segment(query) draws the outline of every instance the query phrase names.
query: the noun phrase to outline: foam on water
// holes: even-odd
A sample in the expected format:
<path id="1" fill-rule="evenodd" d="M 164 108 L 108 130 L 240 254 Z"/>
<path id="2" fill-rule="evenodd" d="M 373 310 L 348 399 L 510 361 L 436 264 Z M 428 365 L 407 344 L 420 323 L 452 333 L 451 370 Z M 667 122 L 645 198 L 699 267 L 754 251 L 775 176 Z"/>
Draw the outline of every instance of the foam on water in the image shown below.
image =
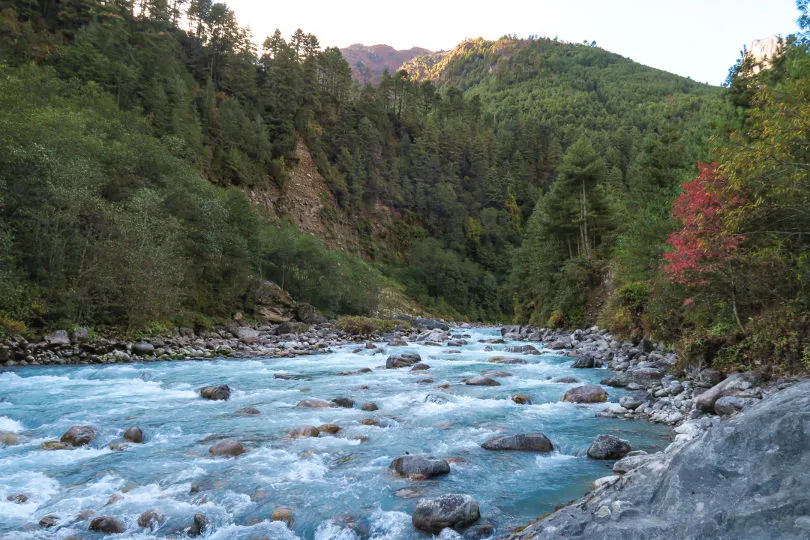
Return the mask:
<path id="1" fill-rule="evenodd" d="M 669 442 L 664 427 L 594 417 L 605 405 L 578 405 L 559 401 L 565 391 L 577 384 L 554 383 L 553 379 L 570 375 L 585 383 L 598 383 L 605 370 L 571 370 L 571 359 L 548 354 L 530 355 L 503 352 L 513 342 L 495 346 L 489 353 L 478 340 L 501 336 L 496 329 L 462 330 L 472 335 L 459 354 L 447 354 L 447 348 L 417 344 L 389 349 L 388 353 L 417 352 L 432 368 L 426 372 L 384 368 L 386 354 L 349 345 L 332 353 L 287 359 L 209 360 L 81 367 L 26 367 L 0 373 L 0 430 L 20 433 L 20 444 L 0 448 L 0 538 L 63 538 L 70 535 L 87 536 L 88 511 L 116 517 L 127 527 L 126 537 L 182 536 L 197 512 L 208 516 L 208 538 L 345 539 L 414 540 L 428 538 L 412 528 L 410 516 L 416 500 L 396 495 L 405 487 L 427 497 L 449 492 L 470 493 L 479 501 L 484 518 L 496 525 L 496 537 L 584 493 L 593 479 L 609 473 L 610 463 L 587 459 L 585 452 L 596 433 L 611 433 L 631 441 L 634 448 L 653 450 Z M 453 457 L 450 475 L 421 483 L 394 476 L 388 468 L 393 459 L 407 452 Z M 548 454 L 485 451 L 479 445 L 493 435 L 546 432 L 556 449 Z M 46 452 L 40 443 L 57 439 L 72 425 L 91 425 L 98 437 L 88 448 Z M 240 439 L 249 452 L 235 458 L 211 457 L 208 446 L 223 438 Z M 340 433 L 313 438 L 288 439 L 287 434 L 293 427 L 334 423 L 342 427 Z M 355 408 L 295 409 L 304 398 L 329 400 L 343 395 L 355 399 Z M 108 449 L 133 424 L 142 427 L 146 441 L 118 452 Z M 462 381 L 485 370 L 510 372 L 493 387 L 465 386 Z M 229 401 L 200 400 L 197 388 L 227 383 L 233 390 Z M 151 508 L 163 516 L 159 530 L 149 535 L 137 526 L 138 515 Z M 290 506 L 296 515 L 293 530 L 268 519 L 276 506 Z M 46 514 L 60 515 L 59 527 L 41 532 L 35 523 Z M 493 364 L 488 359 L 500 355 L 524 359 L 526 364 Z M 509 398 L 518 392 L 531 396 L 534 405 L 517 405 Z M 260 416 L 238 416 L 234 412 L 249 405 L 262 411 Z M 19 505 L 5 499 L 19 492 L 28 495 L 28 502 Z M 380 406 L 376 412 L 361 411 L 359 406 L 369 400 Z M 339 377 L 336 373 L 371 368 L 372 372 Z M 612 401 L 617 401 L 624 391 L 608 388 Z M 291 380 L 274 379 L 279 372 L 298 377 Z M 363 419 L 377 419 L 379 426 L 361 425 Z M 428 395 L 441 396 L 443 404 L 425 400 Z M 426 376 L 435 381 L 426 385 L 415 381 Z"/>

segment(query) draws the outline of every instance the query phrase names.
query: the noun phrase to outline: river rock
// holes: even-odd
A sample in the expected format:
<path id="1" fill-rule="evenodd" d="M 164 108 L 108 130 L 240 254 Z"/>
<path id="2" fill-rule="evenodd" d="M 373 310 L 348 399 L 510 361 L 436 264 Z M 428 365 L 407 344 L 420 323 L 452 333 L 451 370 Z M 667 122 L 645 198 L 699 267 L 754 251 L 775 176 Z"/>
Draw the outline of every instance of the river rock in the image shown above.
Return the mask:
<path id="1" fill-rule="evenodd" d="M 70 345 L 70 340 L 66 330 L 57 330 L 52 333 L 45 336 L 44 337 L 45 342 L 49 345 L 53 347 L 61 346 L 65 346 L 65 347 Z"/>
<path id="2" fill-rule="evenodd" d="M 502 364 L 527 364 L 526 360 L 518 358 L 511 358 L 500 356 L 495 356 L 488 360 L 489 363 Z"/>
<path id="3" fill-rule="evenodd" d="M 133 426 L 126 430 L 123 436 L 124 439 L 134 443 L 143 443 L 143 433 L 141 429 L 137 426 Z"/>
<path id="4" fill-rule="evenodd" d="M 41 448 L 45 450 L 66 450 L 74 448 L 72 445 L 66 442 L 58 441 L 46 441 L 41 444 Z"/>
<path id="5" fill-rule="evenodd" d="M 246 451 L 241 443 L 232 439 L 226 439 L 217 442 L 209 448 L 210 454 L 216 456 L 237 456 L 242 454 Z"/>
<path id="6" fill-rule="evenodd" d="M 644 400 L 640 396 L 632 395 L 626 395 L 619 399 L 619 404 L 626 409 L 634 410 L 643 404 Z"/>
<path id="7" fill-rule="evenodd" d="M 143 528 L 147 528 L 151 531 L 155 530 L 159 525 L 161 520 L 161 516 L 154 510 L 148 510 L 139 515 L 137 522 L 138 525 Z"/>
<path id="8" fill-rule="evenodd" d="M 323 424 L 317 427 L 317 430 L 321 433 L 325 433 L 334 435 L 339 432 L 342 428 L 336 424 L 326 423 L 328 424 Z"/>
<path id="9" fill-rule="evenodd" d="M 449 464 L 445 459 L 437 458 L 427 455 L 406 455 L 397 458 L 392 461 L 389 467 L 398 474 L 416 480 L 421 480 L 447 474 L 451 471 Z"/>
<path id="10" fill-rule="evenodd" d="M 254 299 L 257 314 L 267 321 L 273 323 L 277 323 L 290 321 L 294 314 L 295 303 L 288 293 L 275 283 L 271 281 L 264 281 L 258 288 L 255 294 Z"/>
<path id="11" fill-rule="evenodd" d="M 481 386 L 500 386 L 499 382 L 489 377 L 483 376 L 475 376 L 468 379 L 465 383 L 466 385 Z"/>
<path id="12" fill-rule="evenodd" d="M 390 355 L 386 361 L 386 369 L 392 369 L 412 366 L 417 363 L 421 362 L 421 356 L 416 353 L 397 353 L 399 354 Z"/>
<path id="13" fill-rule="evenodd" d="M 294 524 L 294 514 L 291 508 L 284 506 L 278 507 L 273 510 L 271 516 L 271 521 L 280 521 L 285 523 L 288 528 L 292 528 Z"/>
<path id="14" fill-rule="evenodd" d="M 145 342 L 139 342 L 133 344 L 131 349 L 133 354 L 140 356 L 151 355 L 155 353 L 155 347 L 151 343 Z"/>
<path id="15" fill-rule="evenodd" d="M 512 395 L 512 401 L 520 405 L 531 405 L 532 401 L 530 397 L 524 394 L 519 394 Z"/>
<path id="16" fill-rule="evenodd" d="M 724 396 L 715 401 L 714 408 L 715 412 L 720 415 L 726 416 L 734 414 L 740 411 L 758 401 L 758 399 L 752 398 L 746 398 L 734 396 Z"/>
<path id="17" fill-rule="evenodd" d="M 19 443 L 19 438 L 17 434 L 13 432 L 7 431 L 0 431 L 0 444 L 8 446 L 15 445 Z"/>
<path id="18" fill-rule="evenodd" d="M 378 406 L 373 402 L 366 402 L 361 406 L 361 410 L 369 412 L 378 410 Z"/>
<path id="19" fill-rule="evenodd" d="M 520 346 L 511 346 L 506 348 L 506 352 L 521 354 L 540 355 L 540 351 L 532 345 L 522 345 Z"/>
<path id="20" fill-rule="evenodd" d="M 412 524 L 417 529 L 432 534 L 439 534 L 444 528 L 461 529 L 475 523 L 480 517 L 479 506 L 475 499 L 469 495 L 459 494 L 447 494 L 432 499 L 424 498 L 418 500 L 412 516 Z"/>
<path id="21" fill-rule="evenodd" d="M 588 456 L 594 459 L 611 460 L 617 460 L 622 458 L 632 450 L 630 443 L 627 441 L 611 435 L 600 434 L 596 437 L 587 451 Z"/>
<path id="22" fill-rule="evenodd" d="M 231 391 L 228 385 L 221 385 L 219 386 L 211 386 L 203 387 L 199 389 L 200 396 L 204 399 L 213 400 L 228 400 L 230 396 Z"/>
<path id="23" fill-rule="evenodd" d="M 309 399 L 300 401 L 296 404 L 296 408 L 303 409 L 319 409 L 326 408 L 335 407 L 335 404 L 324 400 L 316 399 Z"/>
<path id="24" fill-rule="evenodd" d="M 359 422 L 363 425 L 370 426 L 377 426 L 381 423 L 378 419 L 372 418 L 366 418 L 368 419 L 364 419 Z"/>
<path id="25" fill-rule="evenodd" d="M 93 428 L 89 426 L 72 426 L 60 439 L 61 442 L 69 444 L 74 447 L 88 445 L 95 440 L 96 434 Z"/>
<path id="26" fill-rule="evenodd" d="M 574 361 L 571 367 L 574 368 L 593 368 L 595 364 L 593 356 L 585 354 L 579 357 Z"/>
<path id="27" fill-rule="evenodd" d="M 411 368 L 411 371 L 425 371 L 430 369 L 430 366 L 427 364 L 421 363 L 414 364 Z"/>
<path id="28" fill-rule="evenodd" d="M 288 436 L 293 439 L 305 437 L 318 437 L 320 433 L 317 427 L 306 425 L 299 427 L 295 428 L 288 433 Z"/>
<path id="29" fill-rule="evenodd" d="M 20 493 L 16 493 L 18 494 L 8 495 L 5 500 L 12 502 L 16 504 L 21 504 L 25 503 L 29 499 L 27 495 Z"/>
<path id="30" fill-rule="evenodd" d="M 492 450 L 527 451 L 541 452 L 543 453 L 553 451 L 553 446 L 550 440 L 542 433 L 533 433 L 529 434 L 521 434 L 493 437 L 482 444 L 483 449 Z"/>
<path id="31" fill-rule="evenodd" d="M 589 495 L 508 537 L 512 540 L 558 538 L 607 539 L 707 539 L 711 538 L 746 539 L 808 539 L 807 519 L 810 509 L 807 494 L 810 490 L 810 432 L 807 428 L 810 415 L 810 381 L 806 380 L 774 393 L 729 419 L 716 422 L 703 433 L 653 458 L 648 456 L 626 458 L 616 463 L 641 458 L 657 461 L 635 469 L 614 486 Z"/>
<path id="32" fill-rule="evenodd" d="M 614 463 L 612 470 L 616 474 L 625 474 L 648 463 L 661 459 L 661 456 L 656 454 L 638 454 L 640 455 L 627 456 Z"/>
<path id="33" fill-rule="evenodd" d="M 697 396 L 694 403 L 696 408 L 703 412 L 710 413 L 715 412 L 715 403 L 722 397 L 730 396 L 751 397 L 746 395 L 753 385 L 749 374 L 735 373 L 719 383 Z"/>
<path id="34" fill-rule="evenodd" d="M 394 347 L 407 346 L 408 344 L 406 341 L 400 338 L 394 338 L 387 343 L 388 346 Z"/>
<path id="35" fill-rule="evenodd" d="M 354 400 L 350 398 L 346 397 L 338 397 L 333 399 L 332 398 L 332 402 L 339 407 L 344 408 L 354 408 Z"/>
<path id="36" fill-rule="evenodd" d="M 93 519 L 90 524 L 88 530 L 95 532 L 99 532 L 107 534 L 119 534 L 124 532 L 125 528 L 123 524 L 115 518 L 107 516 L 101 516 Z"/>
<path id="37" fill-rule="evenodd" d="M 424 398 L 424 402 L 428 403 L 441 404 L 446 404 L 449 400 L 447 397 L 440 394 L 429 394 Z"/>
<path id="38" fill-rule="evenodd" d="M 50 528 L 56 525 L 60 519 L 59 515 L 49 514 L 40 519 L 38 523 L 40 528 Z"/>
<path id="39" fill-rule="evenodd" d="M 237 410 L 235 414 L 246 416 L 251 416 L 260 415 L 261 411 L 253 407 L 248 406 L 244 408 Z"/>
<path id="40" fill-rule="evenodd" d="M 562 401 L 577 403 L 589 403 L 606 402 L 608 398 L 608 394 L 604 389 L 599 386 L 589 384 L 569 389 L 563 396 Z"/>
<path id="41" fill-rule="evenodd" d="M 200 536 L 205 530 L 207 526 L 208 522 L 207 517 L 203 514 L 195 514 L 193 519 L 193 523 L 189 529 L 187 533 L 190 536 Z"/>

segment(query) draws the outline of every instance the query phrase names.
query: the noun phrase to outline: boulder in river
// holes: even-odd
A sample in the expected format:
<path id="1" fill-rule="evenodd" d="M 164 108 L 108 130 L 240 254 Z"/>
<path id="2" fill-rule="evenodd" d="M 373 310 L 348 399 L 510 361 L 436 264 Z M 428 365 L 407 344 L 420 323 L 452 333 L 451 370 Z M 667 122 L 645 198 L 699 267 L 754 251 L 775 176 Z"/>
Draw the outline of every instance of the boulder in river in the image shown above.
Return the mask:
<path id="1" fill-rule="evenodd" d="M 475 523 L 480 517 L 480 511 L 477 501 L 469 495 L 461 494 L 448 494 L 433 498 L 424 498 L 418 500 L 412 516 L 412 524 L 417 529 L 432 534 L 439 534 L 444 528 L 461 529 Z"/>
<path id="2" fill-rule="evenodd" d="M 50 528 L 56 525 L 60 519 L 58 515 L 50 514 L 45 516 L 39 520 L 38 524 L 40 528 Z"/>
<path id="3" fill-rule="evenodd" d="M 305 437 L 318 437 L 320 433 L 317 427 L 309 425 L 299 427 L 292 429 L 294 430 L 289 431 L 288 436 L 293 439 Z"/>
<path id="4" fill-rule="evenodd" d="M 143 443 L 143 433 L 141 429 L 137 426 L 133 426 L 126 430 L 123 436 L 124 439 L 134 443 Z"/>
<path id="5" fill-rule="evenodd" d="M 151 532 L 159 526 L 161 520 L 161 516 L 154 510 L 150 509 L 140 514 L 137 521 L 138 525 L 143 528 L 148 528 Z"/>
<path id="6" fill-rule="evenodd" d="M 113 517 L 105 516 L 101 516 L 93 519 L 90 524 L 88 530 L 95 532 L 100 532 L 106 534 L 119 534 L 125 532 L 125 527 L 120 521 Z"/>
<path id="7" fill-rule="evenodd" d="M 600 434 L 593 441 L 587 452 L 588 456 L 594 459 L 613 460 L 623 459 L 632 449 L 630 443 L 627 441 L 611 435 Z"/>
<path id="8" fill-rule="evenodd" d="M 419 363 L 415 364 L 411 367 L 411 371 L 425 371 L 430 369 L 430 365 L 423 363 Z"/>
<path id="9" fill-rule="evenodd" d="M 332 403 L 339 407 L 344 408 L 354 408 L 354 400 L 350 398 L 346 397 L 338 397 L 333 399 L 332 398 Z"/>
<path id="10" fill-rule="evenodd" d="M 292 528 L 294 521 L 294 514 L 291 508 L 284 506 L 275 508 L 272 512 L 271 517 L 271 521 L 280 521 L 285 523 L 288 528 Z"/>
<path id="11" fill-rule="evenodd" d="M 361 410 L 369 412 L 378 410 L 378 406 L 373 402 L 366 402 L 361 406 Z"/>
<path id="12" fill-rule="evenodd" d="M 563 396 L 562 401 L 577 403 L 590 403 L 607 402 L 608 394 L 604 389 L 599 386 L 589 384 L 570 389 Z"/>
<path id="13" fill-rule="evenodd" d="M 65 433 L 64 433 L 60 439 L 61 442 L 69 444 L 74 447 L 88 445 L 95 440 L 96 434 L 93 428 L 89 426 L 73 426 Z"/>
<path id="14" fill-rule="evenodd" d="M 253 407 L 250 406 L 237 410 L 235 414 L 246 416 L 251 416 L 260 415 L 261 413 L 262 412 L 257 409 Z"/>
<path id="15" fill-rule="evenodd" d="M 341 427 L 335 424 L 327 423 L 328 424 L 323 424 L 317 427 L 317 430 L 321 433 L 334 434 L 338 433 L 341 429 Z"/>
<path id="16" fill-rule="evenodd" d="M 475 376 L 468 379 L 465 383 L 466 385 L 481 386 L 500 386 L 499 382 L 489 377 L 483 376 Z"/>
<path id="17" fill-rule="evenodd" d="M 520 434 L 494 437 L 486 441 L 482 444 L 483 448 L 489 450 L 531 451 L 544 453 L 553 451 L 553 445 L 549 439 L 542 433 L 532 433 L 530 434 Z"/>
<path id="18" fill-rule="evenodd" d="M 20 493 L 16 493 L 18 494 L 8 495 L 5 500 L 12 502 L 16 504 L 21 504 L 25 503 L 29 499 L 27 495 Z"/>
<path id="19" fill-rule="evenodd" d="M 519 346 L 511 346 L 506 348 L 506 351 L 511 353 L 524 354 L 539 355 L 540 351 L 532 345 L 521 345 Z"/>
<path id="20" fill-rule="evenodd" d="M 528 395 L 519 393 L 512 396 L 512 401 L 520 405 L 532 405 L 532 400 Z"/>
<path id="21" fill-rule="evenodd" d="M 57 441 L 46 441 L 41 444 L 41 448 L 45 450 L 68 450 L 73 448 L 73 446 L 67 442 Z"/>
<path id="22" fill-rule="evenodd" d="M 199 389 L 200 396 L 204 399 L 213 400 L 228 400 L 230 396 L 231 391 L 228 385 L 220 385 L 218 386 L 211 386 L 203 387 Z"/>
<path id="23" fill-rule="evenodd" d="M 18 444 L 19 438 L 17 434 L 13 432 L 7 431 L 0 431 L 0 445 L 4 445 L 9 446 Z"/>
<path id="24" fill-rule="evenodd" d="M 406 341 L 400 338 L 392 338 L 387 344 L 388 346 L 395 347 L 406 346 L 408 345 Z"/>
<path id="25" fill-rule="evenodd" d="M 241 443 L 232 439 L 226 439 L 217 442 L 209 448 L 210 454 L 216 456 L 237 456 L 242 454 L 246 451 Z"/>
<path id="26" fill-rule="evenodd" d="M 412 366 L 417 363 L 421 362 L 421 356 L 416 353 L 397 353 L 389 356 L 386 361 L 386 369 L 392 369 Z"/>
<path id="27" fill-rule="evenodd" d="M 445 459 L 437 458 L 427 455 L 406 455 L 397 458 L 392 461 L 389 468 L 398 474 L 416 480 L 421 480 L 447 474 L 451 471 L 449 464 Z"/>
<path id="28" fill-rule="evenodd" d="M 193 519 L 193 523 L 189 529 L 187 534 L 190 536 L 200 536 L 205 530 L 207 526 L 208 522 L 207 517 L 203 514 L 195 514 Z"/>
<path id="29" fill-rule="evenodd" d="M 489 363 L 502 364 L 527 364 L 526 360 L 519 358 L 515 358 L 499 356 L 495 356 L 488 360 Z"/>
<path id="30" fill-rule="evenodd" d="M 296 408 L 303 409 L 317 409 L 335 407 L 335 404 L 324 400 L 316 399 L 307 399 L 301 401 L 297 403 Z"/>
<path id="31" fill-rule="evenodd" d="M 573 363 L 571 367 L 574 368 L 593 368 L 595 364 L 594 358 L 592 355 L 586 354 L 585 355 L 579 356 Z"/>

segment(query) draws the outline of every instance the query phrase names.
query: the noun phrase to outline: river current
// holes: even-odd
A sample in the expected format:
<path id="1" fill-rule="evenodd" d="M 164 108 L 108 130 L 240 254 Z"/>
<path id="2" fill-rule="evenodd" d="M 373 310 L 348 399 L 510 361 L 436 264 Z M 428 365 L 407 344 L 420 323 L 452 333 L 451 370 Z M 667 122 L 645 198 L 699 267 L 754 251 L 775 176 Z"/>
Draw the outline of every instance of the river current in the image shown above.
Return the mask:
<path id="1" fill-rule="evenodd" d="M 98 538 L 104 535 L 87 532 L 92 516 L 114 516 L 126 526 L 125 538 L 181 537 L 195 514 L 205 514 L 210 522 L 204 537 L 220 539 L 263 537 L 274 539 L 412 539 L 430 538 L 412 528 L 410 515 L 418 497 L 463 492 L 478 499 L 483 520 L 493 524 L 498 536 L 586 493 L 592 480 L 609 474 L 613 462 L 589 459 L 585 452 L 596 434 L 613 434 L 630 441 L 634 449 L 657 451 L 669 442 L 669 430 L 649 423 L 596 417 L 606 404 L 578 405 L 559 401 L 566 390 L 585 382 L 596 383 L 609 375 L 606 369 L 571 369 L 572 359 L 546 351 L 540 355 L 503 354 L 504 348 L 526 342 L 486 345 L 478 340 L 500 337 L 499 328 L 453 329 L 470 337 L 464 347 L 419 345 L 358 350 L 355 344 L 321 355 L 273 359 L 179 361 L 78 367 L 19 367 L 0 372 L 0 430 L 18 433 L 20 444 L 0 447 L 0 538 Z M 414 481 L 396 477 L 387 468 L 393 459 L 408 452 L 451 458 L 451 474 L 431 480 Z M 497 434 L 544 432 L 556 446 L 552 454 L 486 451 L 479 445 Z M 90 447 L 53 451 L 41 449 L 42 442 L 56 440 L 72 425 L 91 425 L 98 435 Z M 418 352 L 431 370 L 383 369 L 388 353 Z M 297 426 L 329 423 L 343 427 L 339 434 L 289 440 L 285 434 Z M 207 449 L 219 438 L 239 439 L 249 451 L 236 458 L 211 457 Z M 343 395 L 356 400 L 355 408 L 296 409 L 300 399 L 332 399 Z M 485 371 L 507 371 L 513 376 L 496 378 L 502 386 L 465 386 L 460 380 Z M 118 452 L 107 447 L 135 424 L 143 430 L 145 441 Z M 229 401 L 201 400 L 198 387 L 227 384 L 233 390 Z M 152 532 L 137 526 L 138 515 L 151 508 L 163 516 L 160 528 Z M 269 518 L 278 505 L 292 508 L 296 517 L 292 530 Z M 487 362 L 496 354 L 525 359 L 526 364 L 500 365 Z M 56 528 L 40 529 L 37 522 L 49 513 L 60 517 Z M 509 398 L 519 392 L 532 397 L 533 405 L 517 405 Z M 262 414 L 245 417 L 234 412 L 250 405 Z M 373 372 L 339 377 L 337 372 L 371 368 Z M 29 498 L 22 505 L 6 499 L 20 492 Z M 611 401 L 618 401 L 624 391 L 607 387 Z M 361 403 L 376 402 L 378 411 L 360 411 Z M 289 381 L 273 377 L 277 372 L 297 376 Z M 575 377 L 579 383 L 554 382 L 562 377 Z M 378 419 L 379 425 L 362 425 L 364 419 Z M 433 383 L 416 382 L 428 376 Z"/>

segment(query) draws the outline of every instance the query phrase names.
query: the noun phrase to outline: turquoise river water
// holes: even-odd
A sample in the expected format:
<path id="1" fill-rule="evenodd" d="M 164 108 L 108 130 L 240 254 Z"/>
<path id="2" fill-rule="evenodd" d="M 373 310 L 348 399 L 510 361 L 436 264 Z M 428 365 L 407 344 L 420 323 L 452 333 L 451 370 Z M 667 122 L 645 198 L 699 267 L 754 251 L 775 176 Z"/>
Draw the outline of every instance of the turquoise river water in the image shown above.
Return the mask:
<path id="1" fill-rule="evenodd" d="M 89 515 L 117 517 L 128 529 L 116 538 L 181 537 L 196 513 L 205 513 L 210 523 L 204 537 L 220 539 L 263 537 L 274 539 L 407 539 L 430 538 L 412 528 L 410 514 L 417 500 L 396 492 L 431 496 L 448 493 L 467 493 L 478 499 L 483 519 L 493 524 L 498 536 L 584 494 L 594 479 L 610 474 L 611 462 L 590 460 L 585 452 L 597 433 L 613 434 L 629 440 L 634 449 L 657 450 L 669 443 L 669 430 L 649 423 L 595 417 L 605 404 L 577 405 L 559 401 L 566 390 L 577 385 L 553 382 L 567 376 L 593 384 L 608 376 L 605 369 L 571 369 L 572 358 L 551 355 L 506 355 L 526 359 L 524 365 L 498 365 L 487 362 L 511 343 L 493 345 L 489 353 L 478 340 L 501 336 L 497 328 L 453 330 L 470 335 L 468 346 L 454 348 L 418 345 L 356 352 L 352 345 L 328 354 L 287 359 L 209 360 L 75 367 L 22 367 L 0 372 L 0 431 L 18 432 L 21 442 L 15 446 L 0 446 L 0 538 L 99 538 L 104 535 L 88 532 Z M 454 458 L 450 474 L 434 480 L 413 481 L 396 477 L 387 470 L 391 460 L 407 452 Z M 484 451 L 479 445 L 494 435 L 543 431 L 556 448 L 551 454 Z M 72 425 L 92 425 L 99 435 L 89 448 L 55 451 L 42 450 L 41 442 L 57 439 Z M 428 372 L 383 369 L 389 352 L 418 352 L 431 368 Z M 335 423 L 344 428 L 336 435 L 290 440 L 284 435 L 295 426 Z M 214 440 L 223 437 L 239 439 L 250 451 L 236 458 L 213 458 L 207 451 Z M 355 408 L 295 409 L 297 401 L 308 398 L 331 399 L 342 395 L 355 399 Z M 468 387 L 459 381 L 484 370 L 507 371 L 514 375 L 498 379 L 502 386 Z M 134 424 L 142 428 L 146 442 L 116 452 L 107 447 Z M 207 401 L 198 397 L 199 386 L 227 384 L 233 389 L 230 401 Z M 138 528 L 137 516 L 150 508 L 164 516 L 160 528 L 152 532 Z M 296 516 L 292 530 L 269 519 L 273 508 L 291 506 Z M 57 526 L 45 531 L 36 523 L 48 513 L 61 517 Z M 517 405 L 508 398 L 518 392 L 530 395 L 534 405 Z M 262 411 L 260 416 L 239 416 L 234 412 L 249 405 Z M 368 367 L 374 372 L 340 377 L 336 373 Z M 380 410 L 366 413 L 358 407 L 365 401 L 375 401 Z M 7 500 L 7 496 L 21 492 L 29 497 L 22 505 Z M 279 372 L 301 377 L 292 381 L 273 378 Z M 623 390 L 608 388 L 611 401 L 617 401 Z M 380 420 L 378 427 L 360 424 L 367 417 Z M 432 394 L 447 398 L 443 404 L 425 398 Z M 417 383 L 423 377 L 433 378 L 434 383 Z M 450 389 L 435 388 L 446 382 Z"/>

